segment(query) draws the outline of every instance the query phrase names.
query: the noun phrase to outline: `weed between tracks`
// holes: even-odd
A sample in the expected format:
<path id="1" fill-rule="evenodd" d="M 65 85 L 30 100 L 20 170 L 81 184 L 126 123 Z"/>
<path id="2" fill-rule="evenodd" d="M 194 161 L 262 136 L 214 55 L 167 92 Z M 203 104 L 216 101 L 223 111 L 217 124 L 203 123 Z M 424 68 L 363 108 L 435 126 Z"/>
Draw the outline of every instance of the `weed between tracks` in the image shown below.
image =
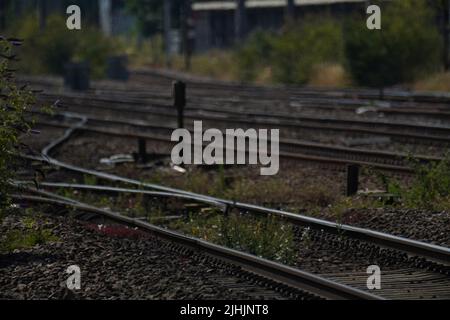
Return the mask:
<path id="1" fill-rule="evenodd" d="M 237 168 L 219 169 L 213 172 L 194 168 L 184 175 L 176 177 L 164 172 L 157 172 L 150 176 L 147 181 L 153 183 L 207 195 L 236 201 L 256 204 L 272 208 L 287 210 L 295 212 L 316 211 L 327 207 L 338 201 L 341 197 L 336 190 L 336 181 L 331 180 L 336 177 L 331 175 L 315 176 L 300 170 L 283 170 L 279 176 L 269 177 L 256 176 L 250 172 Z"/>
<path id="2" fill-rule="evenodd" d="M 297 254 L 293 226 L 273 216 L 256 216 L 233 211 L 226 215 L 221 211 L 195 203 L 187 203 L 171 199 L 158 199 L 141 195 L 123 193 L 118 196 L 102 196 L 88 192 L 60 188 L 58 193 L 67 197 L 73 198 L 103 208 L 119 212 L 132 217 L 145 217 L 151 223 L 214 243 L 276 261 L 284 263 L 291 263 L 295 261 Z"/>
<path id="3" fill-rule="evenodd" d="M 27 209 L 24 217 L 20 220 L 20 224 L 13 229 L 3 234 L 0 239 L 0 253 L 11 253 L 15 250 L 25 249 L 50 242 L 58 241 L 58 237 L 54 236 L 52 229 L 46 227 L 44 223 L 37 223 L 43 220 L 31 209 Z"/>
<path id="4" fill-rule="evenodd" d="M 191 214 L 186 219 L 173 221 L 167 224 L 167 227 L 211 242 L 242 251 L 251 253 L 261 257 L 291 265 L 296 260 L 297 254 L 296 245 L 292 225 L 282 222 L 274 216 L 264 217 L 256 217 L 239 213 L 234 213 L 227 216 L 216 214 L 211 216 L 195 215 Z"/>
<path id="5" fill-rule="evenodd" d="M 434 210 L 450 210 L 450 157 L 448 154 L 442 162 L 435 162 L 425 165 L 415 162 L 412 164 L 415 171 L 415 177 L 412 183 L 408 188 L 395 181 L 388 184 L 388 191 L 400 197 L 402 206 L 410 208 L 422 208 Z"/>

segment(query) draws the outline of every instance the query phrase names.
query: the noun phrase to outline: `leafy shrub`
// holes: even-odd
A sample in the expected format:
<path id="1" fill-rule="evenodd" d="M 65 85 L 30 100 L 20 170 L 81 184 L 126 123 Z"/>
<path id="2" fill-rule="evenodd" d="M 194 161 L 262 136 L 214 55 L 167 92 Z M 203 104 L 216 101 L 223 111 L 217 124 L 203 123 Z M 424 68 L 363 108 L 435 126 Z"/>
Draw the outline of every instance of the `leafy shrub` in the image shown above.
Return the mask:
<path id="1" fill-rule="evenodd" d="M 34 74 L 48 73 L 53 74 L 64 74 L 64 65 L 72 60 L 85 60 L 90 63 L 91 75 L 97 78 L 102 77 L 105 73 L 107 56 L 116 54 L 121 50 L 119 42 L 104 36 L 100 31 L 95 28 L 87 26 L 79 31 L 68 30 L 66 26 L 66 20 L 62 17 L 57 15 L 53 15 L 48 18 L 46 27 L 42 32 L 39 28 L 37 19 L 33 16 L 29 16 L 20 20 L 20 24 L 13 26 L 10 32 L 25 40 L 20 67 L 22 72 Z"/>
<path id="2" fill-rule="evenodd" d="M 176 229 L 196 237 L 200 238 L 231 248 L 244 251 L 262 257 L 285 263 L 290 263 L 294 262 L 297 254 L 292 225 L 288 224 L 273 216 L 265 217 L 258 217 L 247 215 L 243 215 L 236 213 L 231 213 L 227 218 L 221 214 L 211 216 L 193 215 L 186 221 L 177 221 L 170 224 L 170 229 Z"/>
<path id="3" fill-rule="evenodd" d="M 341 25 L 332 19 L 318 19 L 310 17 L 304 20 L 301 24 L 288 26 L 286 32 L 281 36 L 274 39 L 274 49 L 272 57 L 273 63 L 273 77 L 276 82 L 299 84 L 304 84 L 308 82 L 312 72 L 316 66 L 326 63 L 341 63 L 344 59 L 344 46 Z"/>
<path id="4" fill-rule="evenodd" d="M 16 229 L 12 230 L 5 234 L 0 243 L 0 252 L 9 253 L 17 249 L 31 248 L 36 245 L 58 240 L 58 238 L 53 234 L 52 230 L 46 228 L 38 227 L 35 220 L 29 217 L 23 219 L 24 229 Z"/>
<path id="5" fill-rule="evenodd" d="M 330 18 L 309 17 L 298 23 L 291 23 L 285 26 L 284 31 L 280 34 L 259 31 L 250 36 L 245 45 L 239 48 L 236 52 L 240 80 L 251 81 L 256 79 L 261 71 L 268 67 L 270 68 L 272 81 L 280 83 L 297 84 L 303 84 L 307 83 L 316 67 L 320 65 L 344 62 L 344 46 L 341 25 Z"/>
<path id="6" fill-rule="evenodd" d="M 345 45 L 349 69 L 354 79 L 361 85 L 380 88 L 414 80 L 424 73 L 437 68 L 439 64 L 441 48 L 441 40 L 433 19 L 433 13 L 425 0 L 403 0 L 381 5 L 386 7 L 382 12 L 382 23 L 381 30 L 367 30 L 365 19 L 353 19 L 347 23 Z"/>
<path id="7" fill-rule="evenodd" d="M 238 78 L 242 81 L 254 81 L 257 77 L 260 70 L 264 68 L 264 66 L 270 65 L 270 61 L 273 53 L 275 36 L 270 33 L 261 31 L 256 31 L 250 36 L 244 45 L 236 49 L 235 58 L 238 66 L 237 73 Z"/>
<path id="8" fill-rule="evenodd" d="M 393 182 L 389 183 L 389 192 L 400 196 L 404 206 L 412 208 L 418 208 L 440 210 L 450 210 L 450 158 L 448 155 L 445 159 L 439 162 L 432 162 L 428 164 L 422 164 L 418 162 L 413 163 L 415 174 L 414 180 L 410 186 L 404 188 L 399 182 Z"/>
<path id="9" fill-rule="evenodd" d="M 90 65 L 91 75 L 95 78 L 100 78 L 104 76 L 106 72 L 106 63 L 109 56 L 117 54 L 123 51 L 121 45 L 121 43 L 114 39 L 105 37 L 99 29 L 91 27 L 87 27 L 81 31 L 83 32 L 77 34 L 77 44 L 74 52 L 72 56 L 72 60 L 88 61 Z"/>
<path id="10" fill-rule="evenodd" d="M 25 120 L 25 114 L 34 102 L 32 93 L 25 88 L 19 88 L 15 83 L 13 75 L 10 68 L 12 68 L 11 64 L 14 41 L 8 41 L 0 37 L 0 133 L 0 211 L 4 211 L 8 206 L 9 200 L 8 195 L 10 191 L 9 180 L 14 177 L 16 166 L 18 165 L 16 156 L 20 148 L 19 135 L 30 130 L 30 123 Z"/>

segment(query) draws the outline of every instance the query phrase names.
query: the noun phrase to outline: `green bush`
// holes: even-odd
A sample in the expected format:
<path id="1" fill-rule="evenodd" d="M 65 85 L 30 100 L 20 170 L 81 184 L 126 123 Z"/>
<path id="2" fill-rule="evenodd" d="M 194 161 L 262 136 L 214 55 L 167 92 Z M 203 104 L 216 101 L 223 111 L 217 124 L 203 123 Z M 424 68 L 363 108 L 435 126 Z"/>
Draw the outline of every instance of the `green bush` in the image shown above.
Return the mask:
<path id="1" fill-rule="evenodd" d="M 258 217 L 249 215 L 242 215 L 238 213 L 232 213 L 228 216 L 224 216 L 220 213 L 207 215 L 201 213 L 197 215 L 191 215 L 187 220 L 179 220 L 169 223 L 168 228 L 177 230 L 195 237 L 234 249 L 244 251 L 258 256 L 288 264 L 293 263 L 297 256 L 296 244 L 294 238 L 294 232 L 292 225 L 274 216 L 262 216 Z"/>
<path id="2" fill-rule="evenodd" d="M 33 247 L 39 244 L 44 244 L 50 242 L 58 241 L 58 239 L 53 233 L 51 229 L 44 228 L 37 226 L 35 219 L 30 217 L 26 217 L 22 220 L 23 228 L 19 229 L 15 229 L 11 230 L 4 235 L 1 239 L 0 246 L 0 253 L 10 253 L 17 249 L 24 249 Z"/>
<path id="3" fill-rule="evenodd" d="M 71 30 L 67 29 L 65 20 L 62 16 L 52 15 L 47 20 L 47 24 L 45 29 L 41 31 L 39 28 L 37 19 L 33 16 L 29 16 L 21 19 L 20 23 L 11 28 L 10 33 L 25 40 L 24 47 L 22 53 L 22 60 L 19 66 L 21 71 L 26 73 L 37 74 L 47 73 L 60 75 L 64 73 L 64 65 L 71 60 L 78 61 L 84 60 L 89 62 L 91 69 L 91 74 L 95 79 L 104 76 L 106 67 L 107 56 L 119 53 L 121 50 L 119 42 L 111 38 L 105 37 L 98 29 L 87 26 L 80 30 Z"/>
<path id="4" fill-rule="evenodd" d="M 397 182 L 389 183 L 388 191 L 401 197 L 403 205 L 409 208 L 413 208 L 439 210 L 450 210 L 450 157 L 446 155 L 446 158 L 439 162 L 432 162 L 428 164 L 423 164 L 417 161 L 413 162 L 413 166 L 415 173 L 413 182 L 410 186 L 404 187 L 401 183 Z"/>
<path id="5" fill-rule="evenodd" d="M 308 82 L 314 67 L 326 63 L 341 63 L 344 59 L 344 46 L 341 25 L 332 19 L 327 19 L 307 18 L 301 24 L 297 25 L 288 26 L 286 32 L 280 37 L 274 39 L 274 48 L 272 57 L 273 63 L 273 77 L 276 82 L 298 84 L 304 84 Z"/>
<path id="6" fill-rule="evenodd" d="M 240 80 L 253 82 L 264 67 L 270 67 L 272 74 L 272 81 L 279 83 L 298 84 L 307 84 L 315 67 L 329 63 L 342 63 L 344 59 L 344 46 L 341 25 L 330 18 L 307 17 L 300 23 L 292 23 L 285 26 L 284 31 L 280 35 L 259 31 L 251 35 L 245 45 L 241 46 L 236 52 Z"/>
<path id="7" fill-rule="evenodd" d="M 423 74 L 439 67 L 441 48 L 441 39 L 433 18 L 433 12 L 425 0 L 401 0 L 387 4 L 383 3 L 379 5 L 383 8 L 381 30 L 370 30 L 366 28 L 366 19 L 354 18 L 346 24 L 345 41 L 346 53 L 350 72 L 355 80 L 361 85 L 381 88 L 401 83 L 413 81 Z"/>
<path id="8" fill-rule="evenodd" d="M 23 133 L 29 132 L 30 126 L 29 122 L 25 120 L 25 114 L 34 102 L 34 100 L 31 92 L 24 88 L 19 88 L 15 83 L 11 69 L 13 66 L 11 64 L 13 48 L 13 42 L 4 39 L 0 37 L 0 52 L 2 55 L 0 59 L 0 213 L 8 209 L 10 188 L 8 181 L 14 177 L 17 160 L 16 156 L 20 149 L 21 145 L 19 141 L 19 136 Z"/>
<path id="9" fill-rule="evenodd" d="M 270 64 L 271 59 L 274 47 L 274 37 L 271 33 L 260 31 L 256 31 L 250 36 L 244 45 L 236 49 L 234 57 L 238 64 L 237 73 L 238 78 L 242 81 L 254 81 L 261 69 Z"/>

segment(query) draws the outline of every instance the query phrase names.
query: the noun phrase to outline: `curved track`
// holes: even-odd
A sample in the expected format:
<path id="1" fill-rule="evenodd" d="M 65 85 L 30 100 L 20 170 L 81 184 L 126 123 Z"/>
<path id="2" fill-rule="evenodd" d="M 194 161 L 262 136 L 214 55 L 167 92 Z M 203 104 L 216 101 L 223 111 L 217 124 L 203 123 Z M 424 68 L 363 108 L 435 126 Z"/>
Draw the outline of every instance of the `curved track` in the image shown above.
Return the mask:
<path id="1" fill-rule="evenodd" d="M 243 212 L 255 214 L 273 215 L 298 225 L 305 226 L 314 230 L 319 237 L 329 234 L 324 240 L 329 241 L 335 241 L 333 237 L 344 237 L 352 240 L 346 244 L 340 245 L 349 246 L 355 245 L 354 241 L 359 241 L 361 248 L 379 248 L 376 250 L 387 250 L 392 258 L 398 258 L 405 259 L 415 266 L 441 274 L 435 282 L 436 288 L 423 288 L 428 292 L 437 292 L 442 289 L 442 285 L 447 286 L 450 262 L 450 249 L 370 230 L 330 222 L 296 214 L 202 195 L 177 189 L 137 181 L 106 173 L 74 166 L 60 161 L 51 157 L 50 153 L 56 148 L 69 139 L 74 132 L 82 128 L 87 122 L 86 118 L 71 114 L 65 116 L 81 119 L 60 137 L 44 148 L 42 158 L 31 157 L 65 169 L 94 176 L 112 182 L 120 182 L 146 189 L 156 190 L 160 193 L 152 193 L 153 196 L 169 196 L 180 197 L 221 207 L 225 212 L 235 207 Z M 347 286 L 339 286 L 333 281 L 328 281 L 320 277 L 309 275 L 292 268 L 261 260 L 246 254 L 214 245 L 159 228 L 141 220 L 122 216 L 118 214 L 74 202 L 60 197 L 61 198 L 52 201 L 65 201 L 65 205 L 81 206 L 85 209 L 118 221 L 140 227 L 147 230 L 170 238 L 175 241 L 178 239 L 182 242 L 216 255 L 222 254 L 224 258 L 251 264 L 257 273 L 266 274 L 285 283 L 293 283 L 309 292 L 318 292 L 324 289 L 324 285 L 329 292 L 318 294 L 323 297 L 358 298 L 378 298 L 372 295 L 364 296 L 357 290 Z M 92 190 L 114 192 L 148 192 L 107 187 L 96 187 L 78 186 L 63 184 L 56 184 L 52 187 L 84 188 Z M 311 284 L 314 288 L 307 289 Z M 45 184 L 50 188 L 52 184 Z"/>

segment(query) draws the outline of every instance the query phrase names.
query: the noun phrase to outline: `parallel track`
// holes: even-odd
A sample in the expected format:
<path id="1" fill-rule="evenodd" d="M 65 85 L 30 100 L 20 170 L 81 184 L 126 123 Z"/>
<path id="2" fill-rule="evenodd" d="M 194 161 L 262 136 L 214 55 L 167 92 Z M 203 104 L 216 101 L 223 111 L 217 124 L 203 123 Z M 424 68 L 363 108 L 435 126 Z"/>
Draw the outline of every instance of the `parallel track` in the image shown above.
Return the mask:
<path id="1" fill-rule="evenodd" d="M 146 189 L 156 190 L 165 196 L 183 197 L 195 201 L 206 202 L 212 205 L 221 207 L 225 212 L 234 208 L 251 214 L 273 215 L 297 225 L 309 227 L 319 233 L 342 236 L 355 240 L 370 246 L 375 246 L 389 251 L 395 257 L 399 251 L 407 255 L 409 260 L 424 268 L 430 268 L 447 275 L 450 262 L 450 249 L 370 230 L 358 228 L 273 209 L 206 196 L 185 191 L 142 182 L 75 166 L 65 163 L 51 157 L 50 153 L 56 148 L 68 140 L 75 131 L 82 129 L 87 122 L 88 118 L 75 115 L 66 114 L 66 116 L 80 119 L 81 120 L 72 126 L 60 137 L 44 148 L 42 157 L 30 157 L 64 169 L 94 176 L 112 182 L 120 182 Z M 310 277 L 304 273 L 286 266 L 276 265 L 266 261 L 255 260 L 253 256 L 238 252 L 231 258 L 231 250 L 183 236 L 152 225 L 139 219 L 124 217 L 114 213 L 89 206 L 83 205 L 84 209 L 107 216 L 112 219 L 136 226 L 174 239 L 177 238 L 186 245 L 189 241 L 195 247 L 213 254 L 222 254 L 222 258 L 230 259 L 235 263 L 250 263 L 257 273 L 269 275 L 281 282 L 304 288 L 309 292 L 323 292 L 318 294 L 323 297 L 358 298 L 377 298 L 373 296 L 362 296 L 359 290 L 355 291 L 347 286 L 337 286 L 333 282 L 325 281 L 320 277 Z M 138 192 L 127 190 L 116 190 L 110 187 L 88 187 L 96 191 Z M 74 185 L 54 185 L 54 186 L 75 188 Z M 72 202 L 66 201 L 66 205 L 76 205 Z M 77 188 L 88 188 L 85 186 L 77 186 Z M 339 287 L 339 292 L 335 291 Z"/>
<path id="2" fill-rule="evenodd" d="M 165 229 L 141 220 L 137 218 L 131 218 L 118 213 L 102 209 L 69 199 L 64 200 L 32 196 L 20 195 L 15 197 L 19 200 L 65 206 L 102 216 L 110 220 L 143 230 L 193 251 L 191 254 L 198 254 L 198 252 L 209 255 L 212 258 L 227 262 L 239 267 L 246 272 L 257 275 L 263 278 L 257 279 L 260 282 L 269 282 L 274 281 L 277 283 L 274 287 L 280 287 L 288 291 L 293 289 L 299 290 L 306 299 L 315 299 L 319 298 L 332 299 L 338 299 L 379 300 L 383 298 L 327 279 L 304 271 L 261 258 L 242 252 L 231 249 Z"/>
<path id="3" fill-rule="evenodd" d="M 291 139 L 280 139 L 279 144 L 279 156 L 284 159 L 299 160 L 330 164 L 340 166 L 345 166 L 349 164 L 356 164 L 382 170 L 398 172 L 399 173 L 411 173 L 413 169 L 407 165 L 410 157 L 405 154 L 399 154 L 388 152 L 343 147 L 307 142 L 302 142 Z M 117 120 L 105 120 L 88 117 L 87 124 L 77 130 L 129 138 L 163 142 L 172 146 L 174 142 L 170 140 L 170 135 L 173 129 L 166 126 L 149 126 L 129 121 Z M 66 128 L 71 125 L 41 120 L 37 124 L 62 128 Z M 441 158 L 428 156 L 416 156 L 415 159 L 423 163 L 442 160 Z"/>

